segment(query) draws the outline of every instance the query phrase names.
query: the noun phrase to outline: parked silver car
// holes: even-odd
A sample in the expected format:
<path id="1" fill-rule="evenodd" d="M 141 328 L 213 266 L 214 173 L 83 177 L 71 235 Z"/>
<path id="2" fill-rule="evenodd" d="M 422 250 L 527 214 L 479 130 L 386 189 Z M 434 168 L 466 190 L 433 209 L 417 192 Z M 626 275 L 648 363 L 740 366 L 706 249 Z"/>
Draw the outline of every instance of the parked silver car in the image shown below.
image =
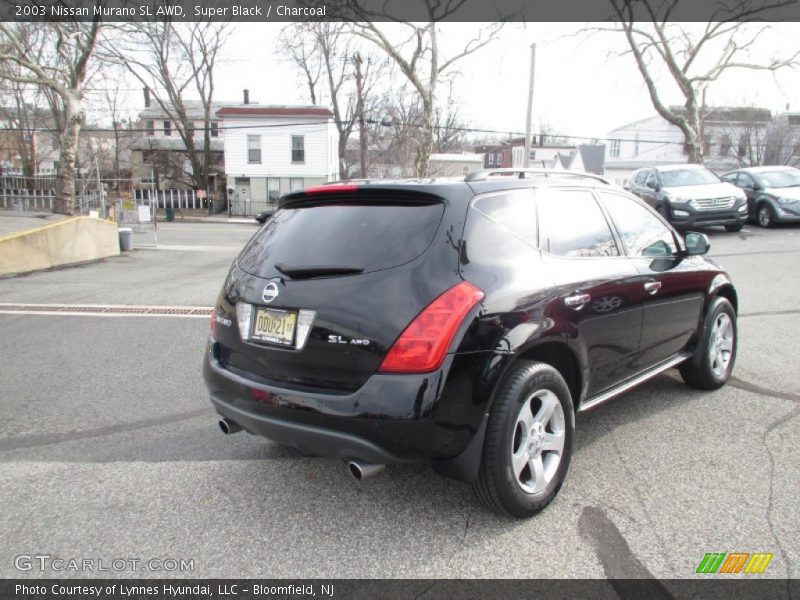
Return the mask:
<path id="1" fill-rule="evenodd" d="M 770 227 L 779 222 L 800 222 L 800 170 L 786 166 L 766 166 L 739 169 L 727 173 L 722 176 L 722 180 L 735 185 L 743 190 L 747 196 L 750 218 L 756 220 L 761 227 Z"/>
<path id="2" fill-rule="evenodd" d="M 740 189 L 724 181 L 703 166 L 692 164 L 678 164 L 639 169 L 632 174 L 625 187 L 651 205 L 666 220 L 678 229 L 685 230 L 693 227 L 724 226 L 729 232 L 737 232 L 743 227 L 747 217 L 747 206 L 745 194 Z"/>

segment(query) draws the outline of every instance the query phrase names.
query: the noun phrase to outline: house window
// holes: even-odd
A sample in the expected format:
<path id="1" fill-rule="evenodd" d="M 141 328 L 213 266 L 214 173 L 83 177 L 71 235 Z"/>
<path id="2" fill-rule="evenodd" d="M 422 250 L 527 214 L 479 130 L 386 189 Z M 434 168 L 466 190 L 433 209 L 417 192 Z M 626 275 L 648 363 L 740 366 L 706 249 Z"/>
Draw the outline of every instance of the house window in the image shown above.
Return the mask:
<path id="1" fill-rule="evenodd" d="M 502 152 L 496 154 L 496 164 L 499 168 L 502 164 Z"/>
<path id="2" fill-rule="evenodd" d="M 495 154 L 491 153 L 488 156 L 488 166 L 492 167 L 493 165 L 494 167 L 494 155 Z"/>
<path id="3" fill-rule="evenodd" d="M 290 191 L 295 191 L 304 189 L 304 182 L 303 178 L 290 178 L 289 183 L 289 187 Z"/>
<path id="4" fill-rule="evenodd" d="M 620 140 L 616 139 L 610 140 L 610 157 L 615 158 L 620 157 Z"/>
<path id="5" fill-rule="evenodd" d="M 55 137 L 51 138 L 51 146 L 52 150 L 58 150 L 60 147 L 60 140 L 58 137 Z"/>
<path id="6" fill-rule="evenodd" d="M 150 120 L 146 121 L 146 134 L 149 136 L 154 136 L 155 132 L 155 124 L 153 120 Z"/>
<path id="7" fill-rule="evenodd" d="M 171 136 L 171 121 L 163 121 L 163 132 L 164 136 Z"/>
<path id="8" fill-rule="evenodd" d="M 703 149 L 704 155 L 709 155 L 711 150 L 711 136 L 707 134 L 703 136 Z"/>
<path id="9" fill-rule="evenodd" d="M 253 164 L 261 164 L 261 135 L 247 135 L 248 159 L 248 163 Z"/>
<path id="10" fill-rule="evenodd" d="M 270 178 L 267 180 L 268 200 L 271 203 L 276 203 L 280 197 L 280 178 Z"/>
<path id="11" fill-rule="evenodd" d="M 732 144 L 730 136 L 727 134 L 723 134 L 720 144 L 720 151 L 719 155 L 722 157 L 728 156 L 730 152 Z"/>
<path id="12" fill-rule="evenodd" d="M 465 176 L 468 175 L 469 171 L 469 166 L 463 166 L 462 170 L 462 174 Z"/>
<path id="13" fill-rule="evenodd" d="M 637 134 L 635 135 L 634 148 L 634 156 L 638 156 L 639 154 L 639 135 Z"/>
<path id="14" fill-rule="evenodd" d="M 740 135 L 738 147 L 738 157 L 741 158 L 745 157 L 748 149 L 749 143 L 748 134 L 744 133 Z"/>
<path id="15" fill-rule="evenodd" d="M 148 151 L 142 151 L 142 163 L 145 164 L 151 164 L 152 162 L 152 152 Z"/>
<path id="16" fill-rule="evenodd" d="M 292 145 L 291 158 L 292 163 L 302 163 L 305 161 L 304 142 L 304 136 L 291 136 Z"/>
<path id="17" fill-rule="evenodd" d="M 219 131 L 218 126 L 218 122 L 214 121 L 213 120 L 210 124 L 210 133 L 211 137 L 215 138 L 218 137 Z"/>

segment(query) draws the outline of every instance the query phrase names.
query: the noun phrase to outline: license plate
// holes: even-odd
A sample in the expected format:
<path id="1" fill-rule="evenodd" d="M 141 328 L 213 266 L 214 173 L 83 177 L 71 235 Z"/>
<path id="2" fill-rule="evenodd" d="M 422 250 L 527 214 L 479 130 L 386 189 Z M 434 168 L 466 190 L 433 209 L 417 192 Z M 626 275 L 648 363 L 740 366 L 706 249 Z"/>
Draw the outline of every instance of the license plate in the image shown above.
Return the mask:
<path id="1" fill-rule="evenodd" d="M 250 339 L 257 342 L 275 344 L 285 346 L 293 346 L 296 326 L 297 316 L 296 312 L 277 309 L 258 308 L 256 312 L 253 332 Z"/>

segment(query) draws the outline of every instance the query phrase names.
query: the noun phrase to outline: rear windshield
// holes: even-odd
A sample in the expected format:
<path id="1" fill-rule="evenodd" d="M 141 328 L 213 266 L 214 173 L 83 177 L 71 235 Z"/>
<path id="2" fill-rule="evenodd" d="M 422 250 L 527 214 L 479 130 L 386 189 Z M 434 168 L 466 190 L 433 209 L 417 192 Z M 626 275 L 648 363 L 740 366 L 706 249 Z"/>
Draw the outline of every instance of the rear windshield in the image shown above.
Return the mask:
<path id="1" fill-rule="evenodd" d="M 346 267 L 368 272 L 392 268 L 409 262 L 421 255 L 432 242 L 442 218 L 444 207 L 442 203 L 408 204 L 344 203 L 284 208 L 277 212 L 254 237 L 239 256 L 237 264 L 243 270 L 256 276 L 267 277 L 278 276 L 275 264 L 293 268 L 334 267 Z"/>

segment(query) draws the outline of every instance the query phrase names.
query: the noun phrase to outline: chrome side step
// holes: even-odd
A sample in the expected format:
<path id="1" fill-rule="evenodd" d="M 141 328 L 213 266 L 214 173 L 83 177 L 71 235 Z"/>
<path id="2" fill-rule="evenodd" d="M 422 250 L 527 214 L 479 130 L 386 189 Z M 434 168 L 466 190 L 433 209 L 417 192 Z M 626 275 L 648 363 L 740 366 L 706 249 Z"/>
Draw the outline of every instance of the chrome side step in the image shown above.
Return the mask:
<path id="1" fill-rule="evenodd" d="M 688 359 L 692 355 L 686 354 L 679 354 L 630 379 L 615 387 L 594 397 L 585 400 L 581 405 L 578 412 L 583 412 L 593 408 L 638 385 L 667 370 L 676 366 Z"/>

